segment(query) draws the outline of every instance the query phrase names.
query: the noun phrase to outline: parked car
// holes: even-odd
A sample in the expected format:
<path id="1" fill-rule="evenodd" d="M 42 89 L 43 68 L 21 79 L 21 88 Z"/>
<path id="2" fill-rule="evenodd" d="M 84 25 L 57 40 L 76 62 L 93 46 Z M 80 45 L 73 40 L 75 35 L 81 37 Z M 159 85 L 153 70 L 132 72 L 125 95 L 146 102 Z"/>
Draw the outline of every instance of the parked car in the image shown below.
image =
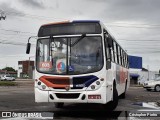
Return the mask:
<path id="1" fill-rule="evenodd" d="M 144 84 L 144 88 L 146 88 L 146 90 L 151 91 L 151 90 L 160 91 L 160 77 L 158 77 L 153 80 L 145 81 Z"/>
<path id="2" fill-rule="evenodd" d="M 16 78 L 9 75 L 5 75 L 1 77 L 1 80 L 14 81 L 15 79 Z"/>

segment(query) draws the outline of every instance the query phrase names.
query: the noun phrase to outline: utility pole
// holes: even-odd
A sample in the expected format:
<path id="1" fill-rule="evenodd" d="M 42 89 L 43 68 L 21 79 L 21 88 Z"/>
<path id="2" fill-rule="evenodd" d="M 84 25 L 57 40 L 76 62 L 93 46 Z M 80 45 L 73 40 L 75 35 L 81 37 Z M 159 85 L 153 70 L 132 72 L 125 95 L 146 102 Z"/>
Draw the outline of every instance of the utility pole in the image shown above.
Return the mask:
<path id="1" fill-rule="evenodd" d="M 147 65 L 148 73 L 148 82 L 149 80 L 149 65 Z"/>
<path id="2" fill-rule="evenodd" d="M 28 66 L 28 80 L 31 76 L 30 71 L 31 73 L 31 69 L 30 62 L 31 64 L 30 60 L 32 57 L 36 57 L 35 56 L 31 56 L 29 57 Z"/>

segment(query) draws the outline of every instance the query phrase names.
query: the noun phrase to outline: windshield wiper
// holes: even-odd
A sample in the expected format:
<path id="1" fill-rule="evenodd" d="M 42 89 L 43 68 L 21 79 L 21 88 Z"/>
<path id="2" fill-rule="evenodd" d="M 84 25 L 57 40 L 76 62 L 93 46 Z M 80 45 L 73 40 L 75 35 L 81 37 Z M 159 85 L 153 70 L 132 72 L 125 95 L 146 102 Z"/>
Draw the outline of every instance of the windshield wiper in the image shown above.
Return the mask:
<path id="1" fill-rule="evenodd" d="M 70 46 L 72 47 L 82 40 L 82 39 L 86 37 L 86 34 L 83 34 L 79 37 L 81 38 L 79 38 Z"/>

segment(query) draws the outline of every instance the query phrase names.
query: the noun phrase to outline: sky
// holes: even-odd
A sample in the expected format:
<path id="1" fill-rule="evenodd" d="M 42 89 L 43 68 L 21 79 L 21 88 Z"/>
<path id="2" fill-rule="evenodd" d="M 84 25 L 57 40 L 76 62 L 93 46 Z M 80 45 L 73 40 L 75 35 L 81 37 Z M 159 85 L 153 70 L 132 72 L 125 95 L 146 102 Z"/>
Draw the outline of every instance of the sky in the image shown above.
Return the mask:
<path id="1" fill-rule="evenodd" d="M 31 54 L 27 55 L 25 53 L 26 49 L 26 45 L 28 37 L 32 36 L 36 36 L 39 28 L 42 24 L 60 21 L 69 20 L 99 20 L 103 22 L 121 46 L 126 50 L 129 55 L 138 56 L 143 57 L 143 67 L 153 71 L 158 71 L 160 68 L 160 19 L 160 0 L 0 0 L 0 13 L 3 11 L 6 15 L 6 20 L 0 20 L 0 69 L 1 69 L 7 66 L 10 67 L 10 66 L 18 70 L 18 60 L 28 60 L 29 58 L 34 61 L 35 47 L 36 40 L 34 39 L 31 40 L 32 45 Z"/>

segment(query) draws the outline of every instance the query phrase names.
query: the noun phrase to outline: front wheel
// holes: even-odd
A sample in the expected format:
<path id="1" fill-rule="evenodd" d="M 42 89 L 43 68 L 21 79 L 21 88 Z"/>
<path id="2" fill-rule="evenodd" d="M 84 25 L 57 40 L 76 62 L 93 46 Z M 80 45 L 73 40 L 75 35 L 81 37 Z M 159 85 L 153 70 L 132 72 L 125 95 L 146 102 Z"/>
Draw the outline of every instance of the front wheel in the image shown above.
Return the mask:
<path id="1" fill-rule="evenodd" d="M 118 92 L 115 85 L 114 87 L 113 85 L 113 101 L 111 101 L 106 104 L 105 105 L 105 109 L 108 111 L 112 111 L 117 107 L 119 98 L 118 97 Z"/>
<path id="2" fill-rule="evenodd" d="M 160 91 L 160 85 L 156 85 L 155 87 L 155 91 L 158 92 Z"/>
<path id="3" fill-rule="evenodd" d="M 63 108 L 64 104 L 65 103 L 54 103 L 56 108 Z"/>

